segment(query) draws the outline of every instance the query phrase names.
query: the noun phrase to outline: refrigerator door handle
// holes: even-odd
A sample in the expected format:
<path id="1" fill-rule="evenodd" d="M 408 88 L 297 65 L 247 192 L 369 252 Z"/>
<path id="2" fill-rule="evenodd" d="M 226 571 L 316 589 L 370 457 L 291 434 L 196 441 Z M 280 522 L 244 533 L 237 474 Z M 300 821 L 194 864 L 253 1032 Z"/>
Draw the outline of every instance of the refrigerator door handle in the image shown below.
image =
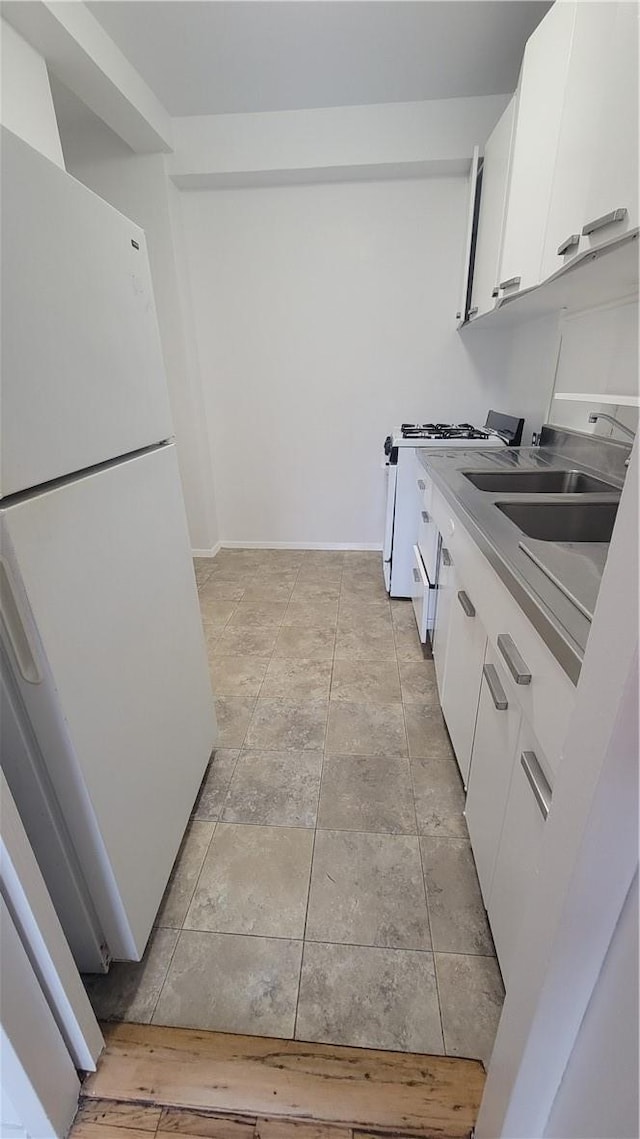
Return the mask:
<path id="1" fill-rule="evenodd" d="M 8 567 L 4 558 L 0 557 L 0 615 L 20 673 L 25 682 L 38 685 L 42 680 L 42 675 L 24 622 L 22 618 Z"/>

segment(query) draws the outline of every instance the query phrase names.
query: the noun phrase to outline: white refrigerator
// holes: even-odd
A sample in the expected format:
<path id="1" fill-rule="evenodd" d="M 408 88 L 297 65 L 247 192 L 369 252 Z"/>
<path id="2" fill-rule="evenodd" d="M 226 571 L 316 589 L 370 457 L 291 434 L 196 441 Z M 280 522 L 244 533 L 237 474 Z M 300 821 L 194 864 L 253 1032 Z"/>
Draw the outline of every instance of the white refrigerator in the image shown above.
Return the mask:
<path id="1" fill-rule="evenodd" d="M 215 717 L 143 231 L 5 128 L 1 138 L 2 266 L 2 364 L 0 391 L 0 735 L 2 765 L 80 970 L 105 971 L 110 959 L 140 960 L 216 738 Z"/>

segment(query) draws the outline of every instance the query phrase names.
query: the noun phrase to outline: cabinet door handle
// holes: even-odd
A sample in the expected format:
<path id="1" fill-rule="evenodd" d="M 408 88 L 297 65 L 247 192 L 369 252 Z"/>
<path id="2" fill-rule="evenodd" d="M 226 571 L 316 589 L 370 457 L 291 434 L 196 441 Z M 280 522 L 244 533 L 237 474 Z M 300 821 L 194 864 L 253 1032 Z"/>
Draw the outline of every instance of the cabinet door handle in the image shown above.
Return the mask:
<path id="1" fill-rule="evenodd" d="M 501 653 L 516 683 L 520 685 L 527 685 L 531 683 L 532 676 L 527 666 L 519 652 L 511 636 L 507 634 L 500 634 L 497 638 L 497 646 Z"/>
<path id="2" fill-rule="evenodd" d="M 416 568 L 413 568 L 413 577 L 415 582 L 419 584 L 421 580 L 419 572 Z"/>
<path id="3" fill-rule="evenodd" d="M 465 591 L 459 591 L 457 595 L 460 604 L 466 616 L 472 619 L 476 614 L 476 610 Z"/>
<path id="4" fill-rule="evenodd" d="M 423 479 L 418 479 L 417 481 L 417 485 L 419 489 L 419 490 L 424 491 L 426 490 L 426 484 Z"/>
<path id="5" fill-rule="evenodd" d="M 448 567 L 452 565 L 452 561 L 451 556 L 448 550 L 444 547 L 442 547 L 442 560 L 445 567 Z"/>
<path id="6" fill-rule="evenodd" d="M 565 239 L 557 248 L 557 255 L 561 256 L 567 252 L 572 248 L 578 245 L 580 240 L 580 234 L 576 234 L 574 233 Z"/>
<path id="7" fill-rule="evenodd" d="M 506 695 L 502 686 L 496 669 L 494 665 L 488 664 L 483 666 L 483 674 L 486 680 L 495 708 L 500 711 L 508 710 L 508 701 Z"/>
<path id="8" fill-rule="evenodd" d="M 533 751 L 523 751 L 520 758 L 521 765 L 524 771 L 544 820 L 548 817 L 552 796 L 552 791 L 536 756 Z"/>
<path id="9" fill-rule="evenodd" d="M 424 523 L 427 524 L 430 522 L 430 517 L 427 511 L 423 510 L 421 513 L 421 516 Z"/>
<path id="10" fill-rule="evenodd" d="M 521 282 L 521 276 L 514 276 L 499 283 L 498 288 L 501 289 L 505 289 L 511 287 L 519 286 Z"/>
<path id="11" fill-rule="evenodd" d="M 626 217 L 628 212 L 626 208 L 619 208 L 586 223 L 582 229 L 582 235 L 588 235 L 611 224 L 622 220 Z"/>

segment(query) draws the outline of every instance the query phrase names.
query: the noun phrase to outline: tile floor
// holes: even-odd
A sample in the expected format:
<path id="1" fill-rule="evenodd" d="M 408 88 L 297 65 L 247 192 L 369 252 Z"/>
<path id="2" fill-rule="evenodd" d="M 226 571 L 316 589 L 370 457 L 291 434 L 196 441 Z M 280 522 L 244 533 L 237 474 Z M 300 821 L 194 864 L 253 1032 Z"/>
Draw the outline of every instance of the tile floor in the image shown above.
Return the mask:
<path id="1" fill-rule="evenodd" d="M 419 645 L 410 601 L 389 601 L 383 587 L 379 553 L 223 550 L 213 560 L 196 560 L 196 572 L 221 734 L 142 964 L 115 964 L 107 977 L 86 979 L 90 995 L 100 1017 L 346 1044 L 489 1059 L 503 998 L 503 987 L 482 903 L 463 814 L 463 790 L 439 706 L 433 665 Z"/>

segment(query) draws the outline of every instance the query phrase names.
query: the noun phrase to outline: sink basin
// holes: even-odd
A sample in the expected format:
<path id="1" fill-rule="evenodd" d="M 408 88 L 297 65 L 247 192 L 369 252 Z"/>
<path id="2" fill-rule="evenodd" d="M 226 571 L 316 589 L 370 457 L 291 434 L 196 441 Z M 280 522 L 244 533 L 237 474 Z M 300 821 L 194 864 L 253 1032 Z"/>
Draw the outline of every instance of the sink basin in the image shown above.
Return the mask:
<path id="1" fill-rule="evenodd" d="M 545 541 L 571 543 L 580 542 L 593 543 L 610 541 L 618 507 L 618 502 L 545 502 L 504 502 L 496 503 L 497 508 L 504 514 L 525 534 L 529 537 Z"/>
<path id="2" fill-rule="evenodd" d="M 504 472 L 464 472 L 464 477 L 480 490 L 506 494 L 517 493 L 532 494 L 536 493 L 563 494 L 616 492 L 618 488 L 604 481 L 577 470 L 527 470 Z"/>

